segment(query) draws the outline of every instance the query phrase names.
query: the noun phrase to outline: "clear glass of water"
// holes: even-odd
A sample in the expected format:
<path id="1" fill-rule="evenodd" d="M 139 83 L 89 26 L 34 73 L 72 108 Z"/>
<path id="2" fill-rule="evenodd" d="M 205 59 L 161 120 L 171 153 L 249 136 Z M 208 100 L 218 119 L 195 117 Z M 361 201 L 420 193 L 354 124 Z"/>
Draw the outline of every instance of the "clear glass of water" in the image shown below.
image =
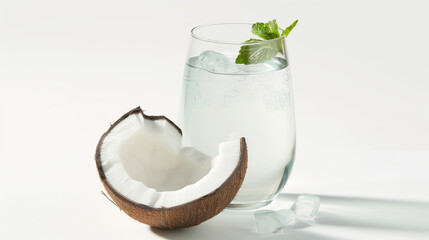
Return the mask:
<path id="1" fill-rule="evenodd" d="M 248 145 L 248 168 L 242 187 L 228 209 L 245 209 L 262 207 L 270 203 L 283 188 L 290 174 L 294 160 L 295 150 L 295 122 L 292 86 L 289 63 L 287 56 L 285 38 L 281 37 L 271 40 L 259 42 L 246 43 L 246 39 L 255 38 L 251 32 L 251 24 L 241 23 L 224 23 L 197 26 L 192 30 L 187 62 L 185 66 L 181 107 L 183 139 L 185 145 L 195 147 L 209 155 L 213 156 L 217 155 L 219 143 L 245 137 Z M 262 48 L 273 43 L 281 49 L 276 56 L 262 63 L 245 65 L 234 63 L 241 47 L 245 45 L 257 48 Z"/>

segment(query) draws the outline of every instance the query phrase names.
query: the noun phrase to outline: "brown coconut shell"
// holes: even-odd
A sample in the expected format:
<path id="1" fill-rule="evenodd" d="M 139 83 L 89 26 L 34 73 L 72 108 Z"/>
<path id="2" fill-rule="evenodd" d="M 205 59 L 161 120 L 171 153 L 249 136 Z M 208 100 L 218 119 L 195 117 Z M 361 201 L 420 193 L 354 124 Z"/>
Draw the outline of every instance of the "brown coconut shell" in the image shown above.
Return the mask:
<path id="1" fill-rule="evenodd" d="M 155 208 L 139 203 L 133 201 L 124 196 L 109 183 L 106 177 L 101 163 L 100 154 L 101 147 L 105 138 L 110 132 L 114 128 L 122 121 L 132 114 L 142 114 L 143 118 L 149 120 L 165 120 L 175 127 L 182 136 L 181 129 L 170 120 L 164 116 L 146 116 L 139 106 L 125 114 L 115 122 L 101 138 L 96 149 L 95 159 L 98 172 L 103 185 L 107 192 L 120 209 L 128 215 L 138 221 L 154 227 L 168 229 L 183 228 L 197 225 L 215 216 L 228 206 L 235 196 L 240 188 L 244 179 L 247 168 L 247 160 L 248 162 L 246 142 L 244 138 L 240 138 L 240 158 L 236 167 L 229 177 L 215 190 L 210 193 L 190 202 L 177 206 L 166 208 Z"/>

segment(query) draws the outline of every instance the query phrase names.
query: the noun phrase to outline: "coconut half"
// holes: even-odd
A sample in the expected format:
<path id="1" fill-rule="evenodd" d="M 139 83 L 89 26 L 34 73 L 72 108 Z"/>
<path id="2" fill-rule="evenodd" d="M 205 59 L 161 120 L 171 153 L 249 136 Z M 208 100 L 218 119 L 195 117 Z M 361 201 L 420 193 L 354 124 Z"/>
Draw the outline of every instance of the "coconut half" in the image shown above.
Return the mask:
<path id="1" fill-rule="evenodd" d="M 95 158 L 99 176 L 106 190 L 118 207 L 131 217 L 150 226 L 170 229 L 194 226 L 220 213 L 233 199 L 237 193 L 243 181 L 247 167 L 247 151 L 245 138 L 219 144 L 219 154 L 215 157 L 211 157 L 190 147 L 181 148 L 182 132 L 172 121 L 163 116 L 146 116 L 139 106 L 124 115 L 113 124 L 102 136 L 97 146 Z"/>

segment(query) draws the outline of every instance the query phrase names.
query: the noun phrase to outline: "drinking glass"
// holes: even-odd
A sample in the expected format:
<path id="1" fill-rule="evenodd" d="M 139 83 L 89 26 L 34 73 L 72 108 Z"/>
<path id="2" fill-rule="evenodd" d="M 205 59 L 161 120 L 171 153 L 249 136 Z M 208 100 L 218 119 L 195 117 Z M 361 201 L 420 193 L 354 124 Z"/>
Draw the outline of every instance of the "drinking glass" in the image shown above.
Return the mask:
<path id="1" fill-rule="evenodd" d="M 287 54 L 285 37 L 280 37 L 272 40 L 253 42 L 244 42 L 248 39 L 256 37 L 251 34 L 251 24 L 243 23 L 218 23 L 198 26 L 192 29 L 187 59 L 184 72 L 181 106 L 182 128 L 184 133 L 183 140 L 185 146 L 192 146 L 209 155 L 217 156 L 219 143 L 245 137 L 248 148 L 248 167 L 244 181 L 237 195 L 228 207 L 230 209 L 244 209 L 261 207 L 270 203 L 283 188 L 290 174 L 293 165 L 295 153 L 295 122 L 291 75 Z M 236 64 L 235 60 L 242 47 L 257 49 L 261 50 L 273 46 L 278 48 L 278 54 L 264 62 L 255 64 Z"/>

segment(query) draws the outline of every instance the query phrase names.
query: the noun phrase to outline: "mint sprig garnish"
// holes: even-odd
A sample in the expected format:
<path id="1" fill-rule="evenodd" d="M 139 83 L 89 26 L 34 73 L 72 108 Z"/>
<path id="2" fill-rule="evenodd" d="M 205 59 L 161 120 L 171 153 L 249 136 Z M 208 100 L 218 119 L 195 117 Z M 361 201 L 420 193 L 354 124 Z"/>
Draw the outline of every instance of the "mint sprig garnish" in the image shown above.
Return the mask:
<path id="1" fill-rule="evenodd" d="M 248 45 L 242 46 L 237 57 L 235 62 L 238 64 L 243 64 L 247 65 L 250 64 L 254 64 L 264 62 L 272 58 L 276 55 L 279 50 L 277 44 L 277 42 L 268 42 L 268 43 L 252 45 Z"/>
<path id="2" fill-rule="evenodd" d="M 294 22 L 283 31 L 281 35 L 285 37 L 287 37 L 291 31 L 296 25 L 298 22 L 298 20 L 295 20 Z"/>
<path id="3" fill-rule="evenodd" d="M 281 36 L 278 30 L 278 25 L 275 19 L 266 23 L 256 23 L 252 25 L 252 33 L 266 40 L 273 39 Z"/>
<path id="4" fill-rule="evenodd" d="M 244 41 L 247 42 L 257 42 L 262 41 L 264 40 L 258 39 L 252 39 L 251 37 L 251 39 Z"/>
<path id="5" fill-rule="evenodd" d="M 269 42 L 252 45 L 251 44 L 242 46 L 240 50 L 235 62 L 238 64 L 246 64 L 244 65 L 261 63 L 271 59 L 272 58 L 278 54 L 276 53 L 284 51 L 281 42 L 282 41 L 267 41 Z M 275 19 L 266 23 L 256 23 L 252 25 L 252 33 L 263 39 L 250 39 L 244 42 L 246 43 L 255 42 L 263 42 L 264 40 L 268 40 L 277 38 L 281 36 L 287 37 L 291 31 L 297 24 L 298 20 L 295 21 L 280 34 L 276 20 Z"/>

